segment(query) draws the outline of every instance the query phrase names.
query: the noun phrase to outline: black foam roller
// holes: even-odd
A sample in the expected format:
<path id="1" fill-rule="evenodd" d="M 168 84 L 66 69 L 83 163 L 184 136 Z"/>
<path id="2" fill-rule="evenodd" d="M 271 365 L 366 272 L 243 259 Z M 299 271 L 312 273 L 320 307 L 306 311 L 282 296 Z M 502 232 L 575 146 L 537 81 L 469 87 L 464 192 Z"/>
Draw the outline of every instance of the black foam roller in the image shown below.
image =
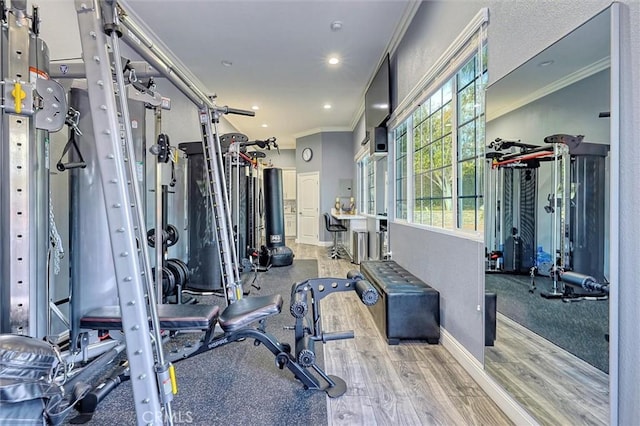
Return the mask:
<path id="1" fill-rule="evenodd" d="M 571 272 L 567 271 L 562 273 L 561 276 L 562 281 L 568 284 L 573 285 L 578 287 L 587 288 L 588 283 L 592 283 L 597 281 L 593 277 L 585 275 L 579 273 Z"/>
<path id="2" fill-rule="evenodd" d="M 294 318 L 302 318 L 306 315 L 308 311 L 307 297 L 307 291 L 303 292 L 295 292 L 292 296 L 290 307 L 290 312 Z"/>
<path id="3" fill-rule="evenodd" d="M 377 303 L 379 295 L 376 289 L 368 281 L 362 280 L 358 280 L 356 284 L 355 290 L 358 295 L 363 303 L 368 306 L 371 306 Z"/>
<path id="4" fill-rule="evenodd" d="M 263 170 L 265 211 L 266 247 L 271 248 L 281 247 L 285 246 L 284 215 L 282 181 L 282 170 L 278 168 L 268 168 Z"/>
<path id="5" fill-rule="evenodd" d="M 304 367 L 309 367 L 315 364 L 316 358 L 314 347 L 314 341 L 308 336 L 306 336 L 296 342 L 297 363 Z"/>
<path id="6" fill-rule="evenodd" d="M 347 279 L 354 279 L 359 280 L 364 279 L 364 278 L 360 271 L 356 270 L 350 270 L 347 274 Z"/>

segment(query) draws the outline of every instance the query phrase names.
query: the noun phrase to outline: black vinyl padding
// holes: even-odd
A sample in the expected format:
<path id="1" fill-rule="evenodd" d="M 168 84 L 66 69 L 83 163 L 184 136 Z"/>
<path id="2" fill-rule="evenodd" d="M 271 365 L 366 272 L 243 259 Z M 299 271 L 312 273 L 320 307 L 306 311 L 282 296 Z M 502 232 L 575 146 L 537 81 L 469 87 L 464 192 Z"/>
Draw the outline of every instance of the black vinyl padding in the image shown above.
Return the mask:
<path id="1" fill-rule="evenodd" d="M 397 344 L 402 339 L 426 340 L 430 343 L 438 343 L 440 336 L 440 323 L 439 292 L 434 289 L 393 261 L 362 261 L 360 269 L 364 276 L 377 290 L 380 295 L 380 300 L 375 305 L 368 307 L 377 326 L 389 344 Z"/>
<path id="2" fill-rule="evenodd" d="M 209 330 L 215 323 L 219 314 L 219 307 L 214 305 L 196 304 L 163 304 L 157 306 L 160 323 L 160 328 L 167 330 Z M 122 329 L 122 323 L 119 306 L 104 306 L 91 311 L 81 318 L 80 325 L 83 328 L 102 330 Z"/>
<path id="3" fill-rule="evenodd" d="M 254 322 L 276 314 L 280 313 L 283 303 L 282 295 L 276 294 L 269 296 L 260 296 L 243 298 L 233 303 L 226 308 L 218 318 L 218 322 L 223 331 L 228 332 L 232 332 L 242 328 Z"/>

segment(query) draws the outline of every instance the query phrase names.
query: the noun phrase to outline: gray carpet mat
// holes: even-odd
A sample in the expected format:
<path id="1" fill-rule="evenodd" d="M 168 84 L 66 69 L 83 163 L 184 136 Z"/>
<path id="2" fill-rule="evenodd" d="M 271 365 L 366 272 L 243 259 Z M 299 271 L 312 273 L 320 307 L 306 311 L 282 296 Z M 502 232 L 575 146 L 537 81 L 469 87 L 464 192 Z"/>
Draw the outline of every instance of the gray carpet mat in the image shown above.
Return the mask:
<path id="1" fill-rule="evenodd" d="M 608 372 L 608 342 L 605 338 L 609 327 L 609 301 L 583 301 L 566 303 L 559 299 L 546 299 L 540 296 L 540 291 L 549 291 L 552 287 L 552 280 L 547 277 L 535 277 L 537 289 L 534 294 L 529 293 L 530 276 L 502 274 L 485 274 L 485 290 L 497 293 L 497 311 L 551 342 L 580 358 L 604 372 Z"/>
<path id="2" fill-rule="evenodd" d="M 327 425 L 326 396 L 324 392 L 306 390 L 288 369 L 280 370 L 276 367 L 273 354 L 262 346 L 254 346 L 253 341 L 248 340 L 227 345 L 175 364 L 179 390 L 172 404 L 174 423 L 196 425 Z M 268 272 L 258 273 L 255 284 L 262 289 L 251 288 L 251 296 L 282 294 L 284 301 L 282 313 L 267 320 L 267 330 L 280 340 L 294 346 L 293 331 L 282 329 L 295 323 L 289 312 L 290 289 L 293 283 L 318 276 L 317 260 L 295 260 L 292 266 L 272 268 Z M 131 385 L 126 382 L 113 391 L 100 405 L 89 425 L 134 425 L 136 421 Z M 216 296 L 198 297 L 200 303 L 224 304 L 224 300 Z M 324 366 L 322 345 L 316 345 L 318 364 Z M 251 286 L 245 285 L 245 290 Z"/>

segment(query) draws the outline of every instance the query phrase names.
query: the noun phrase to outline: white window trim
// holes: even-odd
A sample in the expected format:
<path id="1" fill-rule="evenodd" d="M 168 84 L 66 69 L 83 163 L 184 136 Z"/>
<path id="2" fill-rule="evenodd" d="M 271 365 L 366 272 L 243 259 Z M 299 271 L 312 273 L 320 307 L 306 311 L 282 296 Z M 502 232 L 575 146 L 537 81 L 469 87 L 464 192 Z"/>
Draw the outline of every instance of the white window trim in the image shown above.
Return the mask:
<path id="1" fill-rule="evenodd" d="M 465 61 L 461 57 L 468 58 L 467 50 L 478 48 L 471 41 L 477 33 L 481 31 L 483 27 L 489 20 L 489 9 L 485 7 L 479 10 L 478 12 L 434 64 L 425 74 L 416 85 L 397 106 L 391 115 L 387 126 L 392 129 L 396 127 L 408 117 L 424 100 L 428 96 L 425 92 L 430 89 L 437 86 L 438 80 L 443 79 L 442 76 L 447 76 L 453 74 L 461 65 Z"/>
<path id="2" fill-rule="evenodd" d="M 483 8 L 472 19 L 454 41 L 427 72 L 415 87 L 405 97 L 394 111 L 389 119 L 388 126 L 391 130 L 397 128 L 401 123 L 406 122 L 408 127 L 407 132 L 408 145 L 407 154 L 407 219 L 394 219 L 399 222 L 405 223 L 419 228 L 442 231 L 452 235 L 460 235 L 474 239 L 483 238 L 482 230 L 473 231 L 458 227 L 458 160 L 452 162 L 452 177 L 454 184 L 452 188 L 452 211 L 454 227 L 450 229 L 413 222 L 414 203 L 414 174 L 408 170 L 413 165 L 414 151 L 414 144 L 413 113 L 424 101 L 430 97 L 435 88 L 442 86 L 448 79 L 453 78 L 462 66 L 481 49 L 486 37 L 485 25 L 489 18 L 488 8 Z M 457 130 L 458 116 L 456 112 L 452 118 L 452 135 L 452 153 L 457 153 Z M 457 111 L 457 86 L 456 86 L 452 107 L 454 111 Z M 479 41 L 474 44 L 473 39 L 479 35 Z"/>

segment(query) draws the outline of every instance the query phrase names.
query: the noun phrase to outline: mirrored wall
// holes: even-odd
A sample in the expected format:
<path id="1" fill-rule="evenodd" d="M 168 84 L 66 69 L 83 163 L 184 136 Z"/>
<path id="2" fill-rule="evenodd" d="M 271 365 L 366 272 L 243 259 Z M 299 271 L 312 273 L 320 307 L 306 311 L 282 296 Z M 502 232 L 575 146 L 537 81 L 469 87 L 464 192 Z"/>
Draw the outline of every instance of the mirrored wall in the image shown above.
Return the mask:
<path id="1" fill-rule="evenodd" d="M 485 291 L 497 295 L 497 330 L 495 342 L 485 348 L 485 370 L 541 424 L 609 424 L 608 370 L 609 366 L 609 312 L 608 281 L 611 271 L 609 260 L 609 199 L 610 146 L 611 9 L 602 12 L 491 86 L 487 89 L 485 224 L 486 260 Z"/>

